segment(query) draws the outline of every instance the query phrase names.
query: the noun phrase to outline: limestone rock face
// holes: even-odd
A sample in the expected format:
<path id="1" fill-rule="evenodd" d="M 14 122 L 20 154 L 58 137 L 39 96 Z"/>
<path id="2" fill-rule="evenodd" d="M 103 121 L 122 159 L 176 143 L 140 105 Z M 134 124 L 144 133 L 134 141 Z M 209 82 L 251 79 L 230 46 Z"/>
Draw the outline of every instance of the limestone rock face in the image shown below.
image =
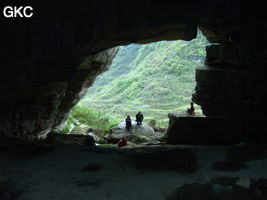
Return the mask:
<path id="1" fill-rule="evenodd" d="M 267 62 L 266 53 L 262 50 L 266 47 L 261 46 L 262 40 L 266 40 L 265 37 L 254 38 L 254 36 L 248 37 L 249 36 L 238 38 L 231 38 L 229 35 L 231 42 L 228 42 L 220 44 L 207 46 L 206 51 L 207 53 L 206 64 L 212 66 L 239 66 L 246 66 L 257 65 L 254 67 L 258 67 L 266 64 Z"/>
<path id="2" fill-rule="evenodd" d="M 226 116 L 231 117 L 235 116 L 252 117 L 262 117 L 266 116 L 267 109 L 266 94 L 263 92 L 267 84 L 267 71 L 263 69 L 253 69 L 255 70 L 248 69 L 217 67 L 204 66 L 196 70 L 196 83 L 195 93 L 193 96 L 193 101 L 201 106 L 203 113 L 207 116 Z"/>
<path id="3" fill-rule="evenodd" d="M 267 58 L 265 41 L 266 36 L 262 30 L 259 30 L 259 22 L 247 20 L 247 26 L 242 26 L 244 24 L 232 21 L 228 23 L 223 22 L 220 26 L 216 25 L 209 29 L 210 26 L 205 25 L 203 26 L 204 34 L 211 35 L 212 41 L 221 43 L 207 46 L 206 50 L 207 54 L 205 64 L 207 65 L 196 70 L 196 91 L 193 97 L 193 101 L 201 106 L 204 114 L 209 117 L 212 116 L 237 116 L 241 117 L 248 116 L 257 117 L 261 118 L 266 116 L 267 100 L 267 95 L 264 91 L 266 87 L 267 83 L 266 79 L 267 71 L 266 67 L 267 63 Z M 223 27 L 228 27 L 223 31 Z"/>
<path id="4" fill-rule="evenodd" d="M 168 129 L 166 135 L 166 139 L 167 143 L 174 144 L 180 144 L 203 145 L 223 145 L 236 144 L 243 141 L 252 142 L 267 142 L 267 138 L 265 132 L 262 128 L 262 124 L 264 124 L 265 118 L 243 118 L 235 117 L 237 118 L 221 117 L 181 117 L 175 113 L 169 113 L 169 124 Z"/>
<path id="5" fill-rule="evenodd" d="M 87 89 L 92 83 L 97 74 L 106 70 L 117 52 L 117 47 L 100 53 L 98 54 L 86 57 L 76 69 L 72 71 L 71 78 L 67 79 L 66 75 L 62 69 L 62 77 L 64 80 L 53 81 L 41 80 L 45 82 L 20 82 L 19 86 L 13 85 L 1 88 L 5 95 L 1 100 L 0 109 L 1 107 L 0 120 L 0 134 L 8 136 L 22 136 L 27 135 L 27 137 L 43 137 L 55 127 L 59 125 L 66 120 L 69 111 L 83 96 L 87 91 Z M 46 72 L 44 76 L 50 79 L 49 72 Z M 57 76 L 61 79 L 60 75 Z"/>

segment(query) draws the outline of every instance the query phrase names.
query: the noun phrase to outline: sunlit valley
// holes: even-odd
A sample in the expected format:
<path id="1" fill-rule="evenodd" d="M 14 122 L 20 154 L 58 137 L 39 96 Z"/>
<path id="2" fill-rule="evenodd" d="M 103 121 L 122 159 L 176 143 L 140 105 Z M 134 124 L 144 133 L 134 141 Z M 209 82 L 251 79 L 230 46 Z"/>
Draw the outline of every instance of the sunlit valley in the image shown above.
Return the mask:
<path id="1" fill-rule="evenodd" d="M 89 126 L 106 129 L 125 119 L 127 115 L 132 116 L 133 120 L 138 111 L 142 111 L 144 115 L 144 121 L 148 123 L 152 120 L 156 120 L 159 125 L 167 127 L 168 121 L 168 115 L 170 112 L 185 111 L 189 106 L 195 87 L 195 68 L 203 66 L 206 53 L 205 48 L 208 42 L 199 30 L 197 38 L 190 41 L 163 41 L 144 45 L 136 44 L 132 44 L 125 46 L 121 46 L 108 71 L 98 76 L 86 95 L 73 109 L 71 113 L 71 119 L 76 118 Z M 196 105 L 196 112 L 201 116 L 201 111 L 200 107 Z"/>

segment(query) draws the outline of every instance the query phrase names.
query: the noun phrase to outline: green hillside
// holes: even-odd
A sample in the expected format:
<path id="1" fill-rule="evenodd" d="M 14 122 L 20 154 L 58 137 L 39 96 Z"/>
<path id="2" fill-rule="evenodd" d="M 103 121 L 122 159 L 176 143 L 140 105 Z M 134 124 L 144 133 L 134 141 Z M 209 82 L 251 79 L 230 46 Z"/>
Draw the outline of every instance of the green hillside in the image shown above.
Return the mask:
<path id="1" fill-rule="evenodd" d="M 136 112 L 140 110 L 144 113 L 146 120 L 152 119 L 163 120 L 167 120 L 167 115 L 170 111 L 185 110 L 191 101 L 191 96 L 194 91 L 195 83 L 195 68 L 202 65 L 206 55 L 205 48 L 207 41 L 205 37 L 199 32 L 198 37 L 191 41 L 164 41 L 143 45 L 134 44 L 120 47 L 118 54 L 114 59 L 109 71 L 102 74 L 96 79 L 93 85 L 89 90 L 88 94 L 80 101 L 79 105 L 81 105 L 105 112 L 112 118 L 116 118 L 122 120 L 128 114 L 135 116 Z"/>

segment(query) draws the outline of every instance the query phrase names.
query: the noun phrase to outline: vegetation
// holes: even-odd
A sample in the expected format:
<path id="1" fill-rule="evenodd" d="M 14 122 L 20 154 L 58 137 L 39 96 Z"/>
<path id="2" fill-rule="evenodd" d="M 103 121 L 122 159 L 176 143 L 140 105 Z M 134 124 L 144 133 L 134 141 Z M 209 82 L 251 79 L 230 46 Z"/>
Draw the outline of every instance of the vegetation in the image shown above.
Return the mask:
<path id="1" fill-rule="evenodd" d="M 249 142 L 243 141 L 239 142 L 239 143 L 234 145 L 234 147 L 240 148 L 243 147 L 252 147 L 256 145 L 254 144 Z"/>
<path id="2" fill-rule="evenodd" d="M 85 124 L 93 128 L 100 128 L 107 132 L 111 129 L 110 128 L 118 124 L 118 121 L 110 118 L 104 113 L 93 109 L 78 105 L 76 105 L 72 110 L 70 114 L 73 118 L 77 119 L 80 123 Z"/>
<path id="3" fill-rule="evenodd" d="M 166 126 L 168 122 L 167 114 L 173 111 L 186 110 L 191 101 L 191 97 L 194 92 L 195 82 L 195 68 L 202 66 L 206 55 L 205 48 L 208 43 L 205 37 L 199 32 L 197 38 L 191 41 L 163 41 L 144 45 L 134 44 L 121 47 L 109 70 L 97 77 L 93 85 L 89 90 L 87 95 L 72 110 L 66 126 L 62 132 L 67 134 L 73 125 L 72 118 L 77 119 L 80 123 L 85 124 L 93 128 L 100 128 L 108 132 L 111 127 L 117 124 L 124 119 L 126 115 L 131 115 L 133 119 L 138 110 L 143 112 L 145 122 L 156 118 L 158 126 Z"/>
<path id="4" fill-rule="evenodd" d="M 93 85 L 89 90 L 88 94 L 83 98 L 79 104 L 84 106 L 93 108 L 102 112 L 106 112 L 110 117 L 114 117 L 119 120 L 123 120 L 127 114 L 134 116 L 138 110 L 143 111 L 146 121 L 153 119 L 159 120 L 163 125 L 167 120 L 167 114 L 172 111 L 185 110 L 189 105 L 195 85 L 195 69 L 203 64 L 205 56 L 205 47 L 208 43 L 205 37 L 199 32 L 198 37 L 191 41 L 163 41 L 145 45 L 133 44 L 127 46 L 121 47 L 117 55 L 114 59 L 110 70 L 100 75 L 95 81 Z M 83 115 L 80 111 L 81 107 L 74 108 L 73 114 L 78 113 L 82 115 L 85 120 L 88 120 L 87 114 Z M 102 118 L 90 109 L 89 110 L 96 115 L 96 120 Z M 101 125 L 103 120 L 99 122 L 95 121 L 95 124 Z"/>
<path id="5" fill-rule="evenodd" d="M 65 134 L 70 132 L 73 122 L 71 118 L 68 118 L 67 122 L 66 120 L 66 125 L 64 127 L 60 132 Z"/>

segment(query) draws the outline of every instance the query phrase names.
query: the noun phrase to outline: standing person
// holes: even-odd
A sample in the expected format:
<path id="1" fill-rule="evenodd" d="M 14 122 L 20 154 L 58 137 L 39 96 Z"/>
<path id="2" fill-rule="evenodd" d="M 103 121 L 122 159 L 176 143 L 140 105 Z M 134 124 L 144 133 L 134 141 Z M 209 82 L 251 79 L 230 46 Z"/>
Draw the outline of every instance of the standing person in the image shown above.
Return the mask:
<path id="1" fill-rule="evenodd" d="M 191 115 L 193 115 L 195 110 L 193 102 L 191 102 L 190 106 L 191 107 L 187 109 L 187 112 Z"/>
<path id="2" fill-rule="evenodd" d="M 128 130 L 130 130 L 132 127 L 131 119 L 129 115 L 128 114 L 126 120 L 125 118 L 126 128 Z"/>
<path id="3" fill-rule="evenodd" d="M 144 118 L 142 113 L 139 111 L 136 115 L 136 119 L 137 125 L 142 125 L 143 118 Z"/>

